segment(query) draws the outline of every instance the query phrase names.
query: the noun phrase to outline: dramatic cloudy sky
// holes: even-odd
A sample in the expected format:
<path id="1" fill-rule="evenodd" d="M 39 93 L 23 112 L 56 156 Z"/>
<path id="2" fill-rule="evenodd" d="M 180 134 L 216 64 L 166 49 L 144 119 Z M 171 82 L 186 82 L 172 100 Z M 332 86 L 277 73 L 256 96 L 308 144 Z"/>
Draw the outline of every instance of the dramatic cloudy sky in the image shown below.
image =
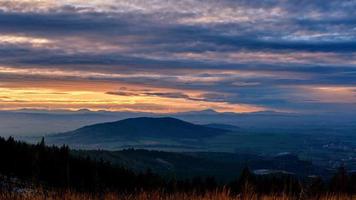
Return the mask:
<path id="1" fill-rule="evenodd" d="M 49 109 L 73 109 L 149 111 L 162 113 L 209 109 L 218 111 L 249 112 L 268 110 L 291 112 L 343 112 L 356 111 L 356 1 L 304 0 L 179 0 L 0 0 L 0 109 L 5 110 L 26 108 Z"/>

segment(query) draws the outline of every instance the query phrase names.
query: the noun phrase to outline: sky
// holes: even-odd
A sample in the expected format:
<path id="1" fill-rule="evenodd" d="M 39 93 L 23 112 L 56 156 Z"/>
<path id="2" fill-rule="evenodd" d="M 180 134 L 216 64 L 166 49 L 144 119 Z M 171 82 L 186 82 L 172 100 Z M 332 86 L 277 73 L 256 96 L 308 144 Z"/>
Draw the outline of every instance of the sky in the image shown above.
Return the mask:
<path id="1" fill-rule="evenodd" d="M 0 0 L 0 110 L 33 109 L 43 109 L 54 110 L 60 109 L 75 110 L 79 109 L 168 113 L 213 109 L 219 112 L 247 112 L 270 111 L 308 113 L 356 112 L 356 1 L 350 0 L 331 1 L 327 0 L 214 0 L 70 0 Z"/>

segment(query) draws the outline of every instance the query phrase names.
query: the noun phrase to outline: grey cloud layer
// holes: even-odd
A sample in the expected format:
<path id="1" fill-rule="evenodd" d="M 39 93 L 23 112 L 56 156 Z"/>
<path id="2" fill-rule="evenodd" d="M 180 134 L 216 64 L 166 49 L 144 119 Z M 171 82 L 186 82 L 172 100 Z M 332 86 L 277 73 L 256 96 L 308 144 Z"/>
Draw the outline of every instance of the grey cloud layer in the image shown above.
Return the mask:
<path id="1" fill-rule="evenodd" d="M 309 98 L 299 94 L 305 93 L 297 86 L 328 86 L 353 87 L 356 83 L 356 7 L 356 1 L 249 1 L 245 0 L 203 1 L 196 0 L 174 1 L 108 1 L 108 3 L 85 3 L 73 0 L 66 5 L 56 4 L 46 6 L 36 5 L 31 7 L 14 3 L 0 3 L 0 34 L 5 35 L 14 35 L 26 37 L 47 39 L 51 44 L 40 46 L 26 44 L 0 43 L 0 65 L 16 68 L 35 68 L 69 70 L 134 75 L 126 77 L 88 77 L 92 80 L 100 79 L 157 86 L 163 85 L 176 89 L 191 89 L 202 90 L 212 94 L 219 92 L 230 94 L 225 96 L 207 95 L 205 100 L 255 104 L 275 108 L 298 110 L 304 108 L 313 108 L 321 110 L 328 108 L 340 108 L 339 103 L 311 102 Z M 177 93 L 157 93 L 148 95 L 164 96 L 172 98 L 189 98 Z M 25 78 L 31 81 L 39 81 L 47 78 L 39 75 Z M 134 78 L 135 73 L 148 73 L 158 75 Z M 239 54 L 243 54 L 229 59 L 226 54 Z M 0 74 L 3 80 L 9 79 L 10 75 Z M 286 53 L 294 54 L 292 59 L 286 59 Z M 247 59 L 243 59 L 246 53 L 253 54 Z M 343 103 L 346 108 L 356 102 L 351 101 L 350 105 Z M 271 59 L 264 54 L 274 54 Z M 237 70 L 232 74 L 222 72 Z M 303 57 L 303 63 L 297 62 Z M 278 56 L 280 60 L 272 59 Z"/>

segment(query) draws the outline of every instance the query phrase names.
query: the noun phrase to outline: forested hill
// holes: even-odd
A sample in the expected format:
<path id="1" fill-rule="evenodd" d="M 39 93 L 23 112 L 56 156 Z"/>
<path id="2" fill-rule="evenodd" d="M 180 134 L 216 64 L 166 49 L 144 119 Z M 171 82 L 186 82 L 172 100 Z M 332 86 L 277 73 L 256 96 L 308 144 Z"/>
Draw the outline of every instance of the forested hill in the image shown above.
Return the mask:
<path id="1" fill-rule="evenodd" d="M 44 184 L 47 186 L 73 188 L 81 190 L 97 190 L 113 188 L 128 191 L 138 188 L 158 188 L 162 186 L 164 182 L 160 177 L 151 173 L 151 172 L 136 174 L 129 170 L 124 168 L 111 166 L 109 163 L 92 161 L 88 158 L 82 158 L 71 156 L 68 146 L 56 147 L 46 147 L 43 141 L 36 145 L 31 145 L 21 142 L 16 141 L 11 137 L 6 140 L 0 137 L 0 155 L 1 159 L 0 170 L 1 175 L 19 178 L 23 180 L 30 181 L 34 184 Z"/>
<path id="2" fill-rule="evenodd" d="M 332 178 L 330 182 L 325 183 L 320 178 L 310 177 L 308 181 L 299 179 L 290 174 L 281 174 L 264 176 L 256 175 L 250 172 L 248 168 L 244 169 L 238 178 L 226 185 L 219 185 L 212 176 L 203 178 L 199 177 L 183 180 L 178 180 L 173 176 L 169 178 L 163 178 L 153 173 L 149 170 L 145 172 L 137 173 L 125 168 L 112 165 L 103 161 L 95 161 L 90 159 L 72 155 L 68 146 L 56 147 L 46 147 L 44 140 L 35 145 L 32 145 L 16 141 L 11 137 L 7 139 L 0 138 L 0 156 L 1 160 L 0 169 L 0 189 L 3 190 L 3 179 L 11 179 L 16 178 L 20 180 L 32 183 L 34 186 L 62 188 L 93 192 L 102 191 L 132 192 L 139 191 L 158 191 L 173 192 L 182 191 L 199 192 L 214 191 L 220 188 L 226 188 L 234 192 L 240 192 L 247 183 L 251 184 L 257 193 L 265 193 L 272 194 L 281 193 L 287 191 L 295 194 L 302 191 L 317 192 L 346 192 L 351 193 L 356 192 L 356 174 L 348 174 L 342 166 L 336 175 Z"/>

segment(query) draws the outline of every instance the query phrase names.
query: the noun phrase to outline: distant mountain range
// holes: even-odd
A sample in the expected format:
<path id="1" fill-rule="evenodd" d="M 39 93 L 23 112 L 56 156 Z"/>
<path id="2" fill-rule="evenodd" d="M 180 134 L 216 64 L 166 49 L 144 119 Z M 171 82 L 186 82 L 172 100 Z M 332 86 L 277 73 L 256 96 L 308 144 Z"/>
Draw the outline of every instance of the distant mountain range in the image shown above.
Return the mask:
<path id="1" fill-rule="evenodd" d="M 331 131 L 337 129 L 338 132 L 351 132 L 356 129 L 356 124 L 355 119 L 356 115 L 354 112 L 346 113 L 294 113 L 267 111 L 250 113 L 216 112 L 210 109 L 206 110 L 166 114 L 138 112 L 126 112 L 122 111 L 118 112 L 81 110 L 76 111 L 60 110 L 39 110 L 24 109 L 12 111 L 0 111 L 0 136 L 40 136 L 49 134 L 67 132 L 88 125 L 115 121 L 129 118 L 144 117 L 171 117 L 197 124 L 227 124 L 237 126 L 242 129 L 246 129 L 264 132 L 269 131 L 288 133 L 305 132 L 318 129 L 323 129 L 322 132 Z"/>
<path id="2" fill-rule="evenodd" d="M 178 141 L 187 140 L 198 141 L 205 138 L 218 136 L 230 131 L 226 129 L 223 129 L 224 125 L 207 126 L 194 124 L 170 117 L 160 117 L 156 118 L 150 117 L 139 117 L 137 118 L 130 118 L 113 122 L 103 123 L 86 126 L 72 131 L 49 136 L 49 140 L 55 143 L 66 143 L 70 144 L 79 142 L 81 145 L 106 143 L 110 142 L 114 143 L 118 142 L 143 141 L 141 140 L 150 141 L 154 143 L 159 140 L 172 141 Z M 226 125 L 227 129 L 232 127 Z"/>

